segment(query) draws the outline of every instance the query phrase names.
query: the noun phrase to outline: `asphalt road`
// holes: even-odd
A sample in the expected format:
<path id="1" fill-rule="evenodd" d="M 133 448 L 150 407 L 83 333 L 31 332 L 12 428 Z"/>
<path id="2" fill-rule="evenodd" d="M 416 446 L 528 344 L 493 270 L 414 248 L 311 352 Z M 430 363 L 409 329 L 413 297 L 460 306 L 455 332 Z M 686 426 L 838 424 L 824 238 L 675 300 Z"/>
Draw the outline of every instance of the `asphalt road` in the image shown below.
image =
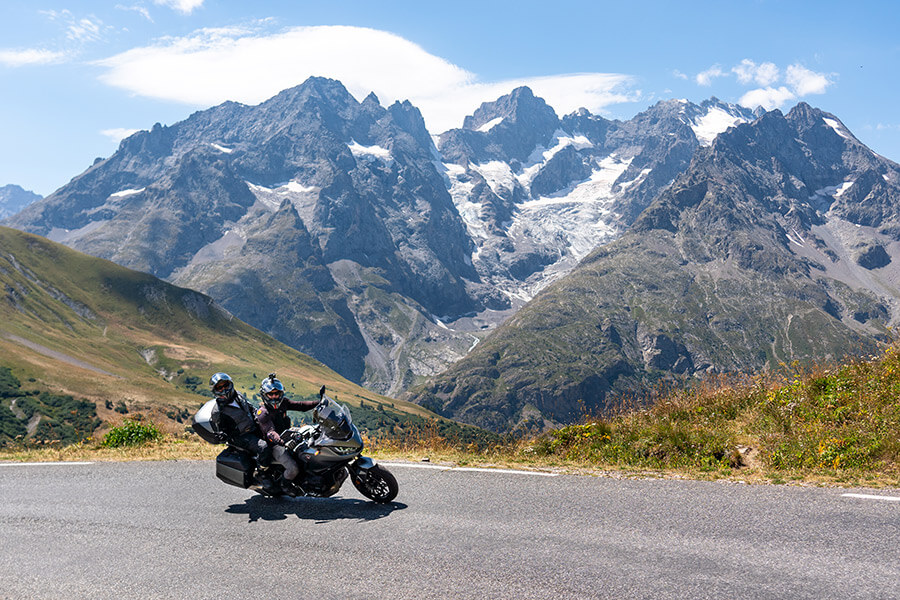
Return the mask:
<path id="1" fill-rule="evenodd" d="M 831 489 L 672 480 L 629 480 L 582 476 L 546 476 L 388 465 L 400 482 L 400 494 L 392 505 L 380 506 L 363 499 L 349 483 L 331 499 L 268 499 L 216 481 L 211 461 L 0 466 L 0 598 L 209 598 L 425 599 L 714 598 L 900 598 L 900 491 Z"/>

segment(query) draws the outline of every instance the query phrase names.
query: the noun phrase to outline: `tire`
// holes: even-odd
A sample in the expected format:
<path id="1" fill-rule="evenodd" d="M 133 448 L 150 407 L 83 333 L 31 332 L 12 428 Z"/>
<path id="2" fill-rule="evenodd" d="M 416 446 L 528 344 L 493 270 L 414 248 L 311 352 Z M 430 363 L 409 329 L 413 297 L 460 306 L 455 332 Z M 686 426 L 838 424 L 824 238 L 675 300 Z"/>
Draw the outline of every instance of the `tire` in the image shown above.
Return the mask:
<path id="1" fill-rule="evenodd" d="M 398 495 L 399 487 L 396 478 L 387 470 L 378 466 L 365 470 L 359 470 L 352 478 L 353 485 L 361 494 L 377 503 L 389 503 Z"/>

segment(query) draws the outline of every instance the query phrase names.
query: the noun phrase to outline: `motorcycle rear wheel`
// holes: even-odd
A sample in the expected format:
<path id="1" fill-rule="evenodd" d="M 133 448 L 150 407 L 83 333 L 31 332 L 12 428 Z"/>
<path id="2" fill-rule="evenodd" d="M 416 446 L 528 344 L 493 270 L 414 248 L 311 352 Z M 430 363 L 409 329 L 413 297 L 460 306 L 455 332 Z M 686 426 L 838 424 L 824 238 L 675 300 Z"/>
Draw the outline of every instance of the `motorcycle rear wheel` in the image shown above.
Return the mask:
<path id="1" fill-rule="evenodd" d="M 398 495 L 399 487 L 396 478 L 387 470 L 378 466 L 365 470 L 360 470 L 352 479 L 353 484 L 360 493 L 371 500 L 378 503 L 389 503 Z"/>

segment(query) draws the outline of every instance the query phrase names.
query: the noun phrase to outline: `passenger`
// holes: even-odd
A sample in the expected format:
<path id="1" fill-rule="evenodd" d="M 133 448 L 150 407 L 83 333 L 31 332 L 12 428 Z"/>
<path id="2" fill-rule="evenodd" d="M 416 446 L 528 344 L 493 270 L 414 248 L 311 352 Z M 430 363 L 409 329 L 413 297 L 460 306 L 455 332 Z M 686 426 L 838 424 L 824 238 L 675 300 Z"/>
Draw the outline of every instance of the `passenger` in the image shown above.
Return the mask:
<path id="1" fill-rule="evenodd" d="M 268 377 L 261 382 L 259 391 L 262 402 L 256 412 L 256 418 L 261 433 L 272 446 L 272 453 L 273 459 L 284 467 L 284 480 L 281 487 L 290 494 L 294 491 L 291 483 L 298 475 L 300 471 L 300 466 L 289 450 L 285 447 L 286 441 L 279 435 L 291 427 L 291 419 L 287 414 L 287 410 L 300 411 L 308 411 L 318 406 L 318 401 L 292 401 L 285 397 L 283 384 L 277 379 L 275 373 L 271 373 Z"/>

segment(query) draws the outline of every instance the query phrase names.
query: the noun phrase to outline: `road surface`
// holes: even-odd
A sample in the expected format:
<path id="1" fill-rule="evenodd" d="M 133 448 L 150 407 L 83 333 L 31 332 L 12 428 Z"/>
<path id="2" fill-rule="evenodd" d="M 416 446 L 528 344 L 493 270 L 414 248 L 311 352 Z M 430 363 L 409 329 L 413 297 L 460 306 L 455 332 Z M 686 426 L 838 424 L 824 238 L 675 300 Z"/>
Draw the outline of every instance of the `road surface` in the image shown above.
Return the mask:
<path id="1" fill-rule="evenodd" d="M 0 598 L 209 598 L 425 599 L 738 598 L 900 598 L 900 490 L 854 490 L 649 479 L 645 480 L 437 468 L 433 465 L 387 465 L 400 482 L 400 493 L 394 503 L 383 506 L 366 501 L 349 483 L 331 499 L 268 499 L 217 481 L 211 461 L 0 465 Z"/>

